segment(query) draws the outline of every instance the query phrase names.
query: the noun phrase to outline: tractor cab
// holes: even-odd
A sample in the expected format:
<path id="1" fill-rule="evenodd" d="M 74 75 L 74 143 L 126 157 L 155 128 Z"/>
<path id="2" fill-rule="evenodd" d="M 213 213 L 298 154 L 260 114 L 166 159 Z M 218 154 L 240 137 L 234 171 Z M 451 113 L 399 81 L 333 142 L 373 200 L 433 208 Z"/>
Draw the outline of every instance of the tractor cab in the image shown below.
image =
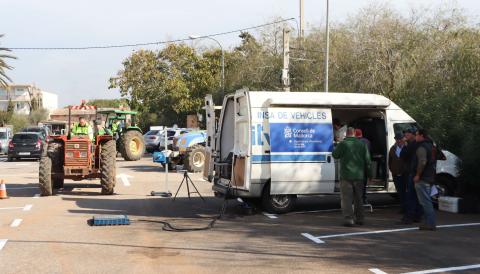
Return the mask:
<path id="1" fill-rule="evenodd" d="M 137 112 L 133 111 L 110 109 L 105 109 L 103 110 L 98 110 L 96 114 L 102 116 L 102 120 L 105 121 L 105 130 L 115 137 L 117 147 L 117 151 L 120 152 L 123 158 L 128 161 L 137 161 L 143 156 L 145 149 L 145 145 L 142 132 L 136 123 L 136 118 Z"/>

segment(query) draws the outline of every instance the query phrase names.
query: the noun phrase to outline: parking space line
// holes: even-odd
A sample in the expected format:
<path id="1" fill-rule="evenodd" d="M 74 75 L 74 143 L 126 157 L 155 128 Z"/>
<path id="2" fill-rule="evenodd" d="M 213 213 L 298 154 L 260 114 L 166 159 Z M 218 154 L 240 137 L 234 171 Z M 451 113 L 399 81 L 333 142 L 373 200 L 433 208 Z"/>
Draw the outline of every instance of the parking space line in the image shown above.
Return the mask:
<path id="1" fill-rule="evenodd" d="M 0 250 L 4 249 L 3 248 L 6 244 L 8 240 L 9 239 L 0 239 Z"/>
<path id="2" fill-rule="evenodd" d="M 39 198 L 40 197 L 40 193 L 39 195 L 38 193 L 34 195 L 33 198 Z"/>
<path id="3" fill-rule="evenodd" d="M 301 235 L 309 239 L 318 244 L 321 243 L 326 243 L 318 238 L 308 233 L 301 233 Z"/>
<path id="4" fill-rule="evenodd" d="M 277 219 L 279 217 L 274 214 L 272 214 L 265 212 L 263 212 L 261 213 L 269 218 L 273 219 Z"/>
<path id="5" fill-rule="evenodd" d="M 0 210 L 8 210 L 19 209 L 23 209 L 26 207 L 6 207 L 4 208 L 0 208 Z"/>
<path id="6" fill-rule="evenodd" d="M 123 182 L 124 186 L 130 186 L 129 178 L 133 178 L 134 177 L 127 174 L 120 174 L 115 177 L 119 178 Z"/>
<path id="7" fill-rule="evenodd" d="M 476 264 L 474 265 L 470 265 L 454 267 L 442 268 L 427 270 L 404 273 L 407 274 L 419 274 L 436 273 L 445 272 L 458 271 L 465 270 L 476 269 L 480 268 L 480 264 Z"/>
<path id="8" fill-rule="evenodd" d="M 34 206 L 31 204 L 27 204 L 23 209 L 23 211 L 27 211 L 32 210 L 30 209 Z"/>
<path id="9" fill-rule="evenodd" d="M 387 274 L 387 273 L 377 268 L 370 268 L 372 269 L 367 269 L 371 272 L 377 274 Z"/>
<path id="10" fill-rule="evenodd" d="M 310 234 L 306 233 L 302 233 L 301 235 L 315 242 L 316 243 L 326 243 L 321 239 L 333 238 L 344 237 L 364 235 L 389 233 L 398 232 L 418 230 L 420 229 L 417 227 L 412 227 L 410 228 L 405 228 L 385 230 L 369 231 L 359 232 L 345 233 L 341 234 L 337 234 L 318 236 L 314 236 Z M 446 228 L 459 227 L 476 226 L 480 226 L 480 223 L 467 223 L 463 224 L 459 224 L 441 225 L 437 226 L 437 228 Z"/>
<path id="11" fill-rule="evenodd" d="M 13 219 L 15 220 L 11 223 L 10 227 L 17 227 L 21 224 L 22 220 L 23 219 Z"/>

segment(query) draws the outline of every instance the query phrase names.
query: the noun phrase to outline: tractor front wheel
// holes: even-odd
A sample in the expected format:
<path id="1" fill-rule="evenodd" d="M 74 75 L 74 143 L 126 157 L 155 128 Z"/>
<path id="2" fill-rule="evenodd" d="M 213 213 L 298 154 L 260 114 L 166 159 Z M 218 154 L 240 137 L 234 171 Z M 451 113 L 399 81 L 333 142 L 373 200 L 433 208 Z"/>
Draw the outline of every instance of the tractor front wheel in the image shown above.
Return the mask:
<path id="1" fill-rule="evenodd" d="M 115 140 L 109 140 L 101 144 L 100 155 L 100 170 L 101 176 L 100 178 L 102 190 L 101 193 L 105 195 L 111 195 L 114 193 L 114 189 L 116 181 L 116 144 Z"/>
<path id="2" fill-rule="evenodd" d="M 184 165 L 186 169 L 190 172 L 199 172 L 203 171 L 204 166 L 206 157 L 205 156 L 205 149 L 204 147 L 200 145 L 196 145 L 187 153 L 185 158 L 184 161 Z"/>
<path id="3" fill-rule="evenodd" d="M 121 146 L 121 153 L 123 158 L 127 161 L 135 161 L 140 160 L 143 155 L 145 151 L 145 147 L 144 140 L 142 135 L 139 131 L 133 130 L 128 130 L 120 139 L 121 143 L 120 148 Z"/>
<path id="4" fill-rule="evenodd" d="M 51 159 L 47 156 L 43 156 L 40 160 L 39 165 L 39 185 L 42 197 L 43 196 L 51 196 L 53 191 L 52 190 L 52 177 L 51 173 L 52 167 L 52 163 Z"/>

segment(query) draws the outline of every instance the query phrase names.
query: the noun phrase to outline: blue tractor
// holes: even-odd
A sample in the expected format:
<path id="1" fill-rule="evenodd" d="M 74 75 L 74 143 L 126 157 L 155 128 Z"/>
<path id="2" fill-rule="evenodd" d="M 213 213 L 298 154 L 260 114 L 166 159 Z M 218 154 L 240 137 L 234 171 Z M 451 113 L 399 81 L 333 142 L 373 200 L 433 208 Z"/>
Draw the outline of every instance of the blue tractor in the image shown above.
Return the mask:
<path id="1" fill-rule="evenodd" d="M 161 162 L 164 167 L 166 164 L 163 156 L 161 161 L 157 159 L 161 153 L 168 156 L 168 161 L 169 169 L 174 169 L 176 165 L 183 165 L 185 169 L 191 172 L 199 172 L 203 171 L 206 159 L 205 152 L 205 147 L 207 136 L 206 131 L 199 130 L 185 133 L 174 139 L 172 151 L 166 151 L 155 153 L 153 154 L 154 162 Z"/>

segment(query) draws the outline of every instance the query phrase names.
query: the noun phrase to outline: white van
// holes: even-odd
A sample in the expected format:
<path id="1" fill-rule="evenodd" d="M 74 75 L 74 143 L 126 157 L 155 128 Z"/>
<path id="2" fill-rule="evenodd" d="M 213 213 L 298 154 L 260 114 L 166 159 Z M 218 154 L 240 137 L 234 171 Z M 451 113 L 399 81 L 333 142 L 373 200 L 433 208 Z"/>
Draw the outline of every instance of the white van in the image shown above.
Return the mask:
<path id="1" fill-rule="evenodd" d="M 0 154 L 6 154 L 8 153 L 8 149 L 9 143 L 13 136 L 13 132 L 12 128 L 8 127 L 0 127 Z"/>
<path id="2" fill-rule="evenodd" d="M 215 107 L 211 96 L 206 96 L 207 128 L 208 133 L 207 146 L 207 158 L 211 161 L 205 165 L 204 177 L 213 183 L 213 189 L 216 194 L 251 199 L 261 198 L 263 207 L 270 212 L 283 213 L 291 210 L 298 195 L 328 194 L 339 193 L 338 180 L 338 163 L 331 157 L 334 146 L 332 120 L 337 119 L 345 124 L 362 129 L 364 137 L 370 140 L 372 148 L 372 163 L 373 179 L 368 186 L 368 192 L 396 192 L 388 167 L 387 158 L 388 150 L 394 143 L 394 134 L 410 128 L 418 128 L 416 122 L 404 111 L 390 100 L 380 95 L 353 93 L 295 92 L 262 92 L 240 90 L 233 94 L 225 96 L 221 112 L 216 123 Z M 445 151 L 446 159 L 437 163 L 438 182 L 442 185 L 445 192 L 454 186 L 458 171 L 456 166 L 457 156 Z"/>

